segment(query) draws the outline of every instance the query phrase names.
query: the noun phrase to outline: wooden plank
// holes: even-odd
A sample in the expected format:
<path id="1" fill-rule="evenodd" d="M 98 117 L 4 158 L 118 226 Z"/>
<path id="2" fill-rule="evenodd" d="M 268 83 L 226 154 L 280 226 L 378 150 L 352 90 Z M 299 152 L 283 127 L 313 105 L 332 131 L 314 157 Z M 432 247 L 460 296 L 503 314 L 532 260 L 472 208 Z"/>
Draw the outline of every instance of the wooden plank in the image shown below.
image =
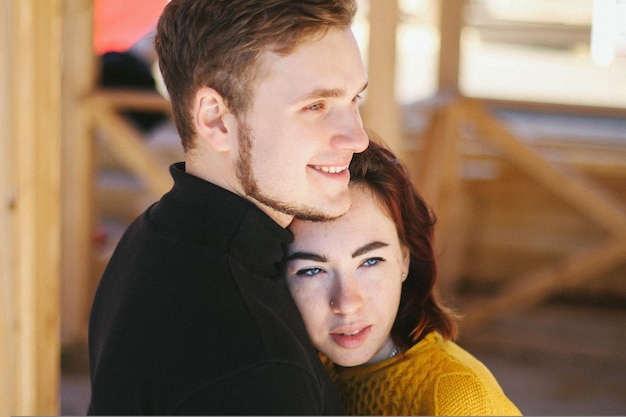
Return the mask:
<path id="1" fill-rule="evenodd" d="M 398 0 L 370 0 L 369 20 L 370 26 L 368 62 L 369 84 L 361 110 L 365 126 L 371 129 L 380 136 L 394 151 L 401 158 L 404 151 L 404 145 L 402 141 L 400 113 L 395 94 L 396 42 L 396 37 L 398 14 Z"/>
<path id="2" fill-rule="evenodd" d="M 94 204 L 94 156 L 93 129 L 88 109 L 83 100 L 95 85 L 96 73 L 95 57 L 92 51 L 92 39 L 88 34 L 92 33 L 93 17 L 93 5 L 91 1 L 79 2 L 72 0 L 63 0 L 63 34 L 62 121 L 63 142 L 62 140 L 62 249 L 61 268 L 62 272 L 61 303 L 62 324 L 61 329 L 61 340 L 63 345 L 86 344 L 89 313 L 93 296 L 94 278 L 91 274 L 92 240 L 96 216 Z"/>
<path id="3" fill-rule="evenodd" d="M 475 100 L 466 100 L 467 121 L 472 121 L 479 134 L 477 138 L 495 147 L 508 162 L 521 169 L 530 177 L 592 220 L 616 237 L 584 251 L 525 274 L 510 283 L 494 297 L 469 307 L 463 322 L 464 328 L 472 328 L 494 317 L 500 316 L 542 301 L 550 295 L 568 288 L 576 287 L 587 280 L 626 261 L 626 208 L 608 192 L 579 173 L 558 168 L 518 140 L 501 122 L 487 112 L 484 105 Z"/>
<path id="4" fill-rule="evenodd" d="M 13 101 L 8 97 L 11 93 L 12 76 L 11 59 L 0 59 L 0 90 L 5 94 L 0 102 L 0 133 L 0 192 L 0 231 L 0 298 L 0 304 L 4 310 L 0 317 L 0 414 L 6 416 L 16 414 L 15 402 L 17 377 L 14 363 L 17 345 L 15 337 L 13 314 L 17 309 L 15 297 L 17 290 L 15 290 L 17 269 L 16 260 L 17 253 L 14 243 L 14 239 L 17 234 L 16 225 L 16 203 L 17 185 L 14 176 L 10 174 L 14 171 L 15 141 L 13 134 L 12 124 Z M 13 4 L 0 8 L 0 39 L 0 57 L 12 57 L 14 44 L 12 35 L 14 23 L 11 8 Z"/>
<path id="5" fill-rule="evenodd" d="M 2 148 L 10 153 L 3 157 L 3 162 L 9 162 L 10 177 L 1 179 L 3 196 L 9 204 L 2 206 L 3 225 L 10 221 L 13 225 L 3 232 L 2 307 L 6 314 L 1 315 L 0 331 L 3 348 L 0 358 L 0 373 L 2 377 L 0 412 L 4 415 L 57 415 L 59 410 L 60 355 L 59 349 L 60 213 L 61 85 L 61 0 L 12 0 L 3 4 L 0 20 L 1 28 L 12 36 L 2 38 L 3 50 L 2 80 L 7 105 L 3 106 L 3 141 L 10 142 Z"/>
<path id="6" fill-rule="evenodd" d="M 626 207 L 607 192 L 603 191 L 603 187 L 578 174 L 572 170 L 565 172 L 564 168 L 559 169 L 518 140 L 502 123 L 487 113 L 483 106 L 476 101 L 472 101 L 467 104 L 468 119 L 474 122 L 477 129 L 483 133 L 480 138 L 496 147 L 510 163 L 517 166 L 540 183 L 547 187 L 556 195 L 568 202 L 611 234 L 626 236 Z"/>
<path id="7" fill-rule="evenodd" d="M 461 34 L 464 23 L 463 16 L 466 0 L 440 0 L 439 20 L 440 38 L 438 76 L 438 87 L 439 91 L 445 91 L 454 93 L 458 93 L 459 89 L 460 59 L 460 43 Z"/>
<path id="8" fill-rule="evenodd" d="M 615 196 L 579 173 L 571 172 L 548 161 L 522 142 L 501 123 L 486 111 L 484 105 L 476 100 L 464 99 L 451 105 L 435 118 L 423 149 L 424 156 L 422 169 L 418 184 L 432 199 L 441 223 L 437 235 L 439 251 L 442 238 L 454 254 L 443 253 L 438 263 L 446 268 L 451 259 L 453 265 L 461 263 L 462 242 L 455 242 L 457 232 L 462 224 L 453 222 L 459 219 L 458 200 L 462 190 L 454 183 L 462 177 L 459 171 L 460 159 L 463 152 L 458 137 L 470 122 L 478 133 L 474 137 L 497 151 L 495 155 L 504 159 L 542 186 L 548 195 L 557 197 L 570 208 L 587 216 L 616 237 L 581 253 L 552 262 L 547 266 L 529 272 L 507 285 L 501 293 L 470 307 L 463 323 L 464 327 L 473 327 L 493 318 L 539 302 L 559 291 L 580 285 L 600 273 L 610 269 L 626 260 L 626 209 Z M 452 266 L 450 274 L 458 273 L 459 269 Z"/>
<path id="9" fill-rule="evenodd" d="M 626 261 L 626 239 L 610 239 L 602 242 L 583 251 L 571 255 L 561 262 L 554 263 L 524 275 L 509 284 L 496 296 L 486 300 L 482 300 L 467 307 L 467 312 L 463 318 L 462 325 L 464 330 L 470 330 L 495 317 L 500 317 L 504 314 L 509 314 L 540 302 L 555 292 L 568 288 L 573 288 Z"/>
<path id="10" fill-rule="evenodd" d="M 159 159 L 158 155 L 144 143 L 140 133 L 119 115 L 114 107 L 104 97 L 95 97 L 90 100 L 93 116 L 101 129 L 105 132 L 105 140 L 109 148 L 125 165 L 129 170 L 140 178 L 154 197 L 158 198 L 170 189 L 173 182 L 166 169 L 166 164 Z"/>
<path id="11" fill-rule="evenodd" d="M 444 298 L 451 297 L 455 291 L 462 266 L 462 251 L 466 226 L 461 205 L 462 198 L 461 189 L 461 161 L 459 124 L 463 119 L 463 106 L 458 103 L 453 103 L 447 108 L 435 109 L 432 113 L 431 119 L 424 136 L 424 143 L 420 157 L 414 167 L 413 180 L 417 189 L 434 211 L 437 218 L 437 223 L 435 229 L 435 251 L 438 263 L 438 289 Z"/>
<path id="12" fill-rule="evenodd" d="M 461 170 L 460 133 L 458 127 L 463 119 L 463 107 L 454 103 L 446 112 L 442 135 L 433 137 L 429 140 L 442 142 L 441 151 L 428 165 L 433 167 L 437 166 L 440 173 L 438 190 L 434 206 L 437 222 L 435 229 L 435 248 L 438 259 L 438 289 L 444 298 L 451 298 L 455 292 L 462 265 L 462 250 L 464 243 L 465 226 L 461 204 L 462 198 L 460 168 Z"/>
<path id="13" fill-rule="evenodd" d="M 592 116 L 611 117 L 626 117 L 626 109 L 622 107 L 613 107 L 590 105 L 571 104 L 559 103 L 536 102 L 475 97 L 474 98 L 484 103 L 489 107 L 515 110 L 516 111 L 529 111 L 543 113 L 554 113 L 568 115 L 578 115 L 586 117 Z"/>
<path id="14" fill-rule="evenodd" d="M 416 164 L 412 167 L 413 180 L 416 187 L 425 199 L 433 205 L 439 200 L 439 193 L 443 178 L 443 172 L 439 167 L 445 151 L 445 144 L 443 138 L 445 138 L 445 130 L 447 129 L 449 120 L 445 111 L 435 111 L 432 116 L 429 124 L 424 136 L 424 143 Z"/>
<path id="15" fill-rule="evenodd" d="M 153 111 L 158 112 L 171 113 L 172 110 L 170 101 L 154 91 L 147 91 L 124 89 L 100 89 L 90 94 L 90 97 L 102 99 L 117 109 L 134 110 Z"/>

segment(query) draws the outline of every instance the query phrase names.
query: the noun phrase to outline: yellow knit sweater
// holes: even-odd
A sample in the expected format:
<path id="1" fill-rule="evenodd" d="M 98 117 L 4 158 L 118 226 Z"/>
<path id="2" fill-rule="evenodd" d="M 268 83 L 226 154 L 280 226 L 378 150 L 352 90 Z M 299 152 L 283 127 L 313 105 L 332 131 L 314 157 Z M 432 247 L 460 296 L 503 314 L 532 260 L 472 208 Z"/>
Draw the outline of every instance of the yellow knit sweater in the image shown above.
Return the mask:
<path id="1" fill-rule="evenodd" d="M 444 341 L 439 333 L 433 332 L 402 355 L 374 364 L 350 368 L 336 366 L 323 358 L 339 391 L 347 415 L 521 415 L 519 410 L 506 396 L 493 375 L 480 361 L 452 341 Z"/>

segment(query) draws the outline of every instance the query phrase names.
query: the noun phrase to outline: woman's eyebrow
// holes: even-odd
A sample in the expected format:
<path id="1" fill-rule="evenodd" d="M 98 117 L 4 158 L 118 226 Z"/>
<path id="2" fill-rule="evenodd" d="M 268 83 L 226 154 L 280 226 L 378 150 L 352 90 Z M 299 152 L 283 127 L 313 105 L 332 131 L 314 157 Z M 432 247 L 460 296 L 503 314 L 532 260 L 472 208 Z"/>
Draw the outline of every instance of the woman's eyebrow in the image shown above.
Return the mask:
<path id="1" fill-rule="evenodd" d="M 307 252 L 295 252 L 292 254 L 288 255 L 287 260 L 287 261 L 296 260 L 294 259 L 310 260 L 320 262 L 325 262 L 328 260 L 325 256 L 313 253 Z"/>
<path id="2" fill-rule="evenodd" d="M 370 251 L 373 250 L 383 247 L 390 246 L 386 243 L 378 241 L 374 241 L 374 242 L 369 243 L 359 248 L 354 252 L 352 254 L 352 258 L 354 258 Z"/>
<path id="3" fill-rule="evenodd" d="M 299 251 L 291 254 L 287 256 L 286 260 L 289 261 L 297 259 L 317 261 L 318 262 L 327 262 L 327 257 L 319 254 L 309 252 Z M 367 244 L 357 249 L 350 255 L 354 258 L 370 251 L 383 247 L 389 246 L 389 244 L 382 242 L 378 241 L 374 241 Z"/>

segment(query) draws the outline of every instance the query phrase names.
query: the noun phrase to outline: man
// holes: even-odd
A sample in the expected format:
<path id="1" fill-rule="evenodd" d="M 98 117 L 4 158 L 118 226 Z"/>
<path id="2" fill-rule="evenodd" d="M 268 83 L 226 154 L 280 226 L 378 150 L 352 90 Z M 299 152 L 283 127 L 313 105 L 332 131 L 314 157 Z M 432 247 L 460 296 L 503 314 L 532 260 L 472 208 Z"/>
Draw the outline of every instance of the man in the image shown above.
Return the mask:
<path id="1" fill-rule="evenodd" d="M 368 142 L 358 110 L 358 99 L 368 80 L 350 25 L 356 9 L 355 0 L 172 0 L 158 22 L 155 43 L 163 78 L 168 89 L 186 160 L 169 168 L 175 183 L 171 191 L 133 222 L 119 243 L 102 278 L 93 305 L 89 338 L 92 395 L 89 414 L 293 414 L 342 414 L 336 393 L 307 337 L 300 316 L 280 275 L 286 246 L 294 238 L 285 228 L 294 217 L 322 220 L 335 218 L 346 212 L 350 204 L 347 168 L 353 154 L 365 150 Z"/>

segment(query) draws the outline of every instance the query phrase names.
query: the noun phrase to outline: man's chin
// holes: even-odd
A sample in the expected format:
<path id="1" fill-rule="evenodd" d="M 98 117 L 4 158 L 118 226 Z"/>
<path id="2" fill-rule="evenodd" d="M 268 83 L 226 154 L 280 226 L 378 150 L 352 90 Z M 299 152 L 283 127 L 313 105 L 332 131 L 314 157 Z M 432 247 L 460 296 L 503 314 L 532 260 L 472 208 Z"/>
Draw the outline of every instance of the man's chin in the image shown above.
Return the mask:
<path id="1" fill-rule="evenodd" d="M 330 221 L 338 218 L 345 214 L 349 209 L 351 204 L 349 197 L 332 203 L 327 203 L 320 207 L 312 205 L 300 204 L 294 202 L 280 201 L 279 199 L 273 198 L 257 193 L 246 195 L 251 199 L 261 204 L 272 211 L 284 214 L 300 220 L 317 222 Z"/>
<path id="2" fill-rule="evenodd" d="M 318 222 L 322 222 L 331 221 L 336 219 L 342 216 L 344 214 L 334 215 L 326 213 L 322 213 L 316 212 L 317 213 L 310 212 L 306 213 L 295 214 L 294 218 L 303 221 Z"/>
<path id="3" fill-rule="evenodd" d="M 327 206 L 322 209 L 311 208 L 307 209 L 299 210 L 292 215 L 299 220 L 317 222 L 331 221 L 339 218 L 345 214 L 349 209 L 351 205 L 347 204 L 346 205 L 333 207 L 332 208 Z"/>

